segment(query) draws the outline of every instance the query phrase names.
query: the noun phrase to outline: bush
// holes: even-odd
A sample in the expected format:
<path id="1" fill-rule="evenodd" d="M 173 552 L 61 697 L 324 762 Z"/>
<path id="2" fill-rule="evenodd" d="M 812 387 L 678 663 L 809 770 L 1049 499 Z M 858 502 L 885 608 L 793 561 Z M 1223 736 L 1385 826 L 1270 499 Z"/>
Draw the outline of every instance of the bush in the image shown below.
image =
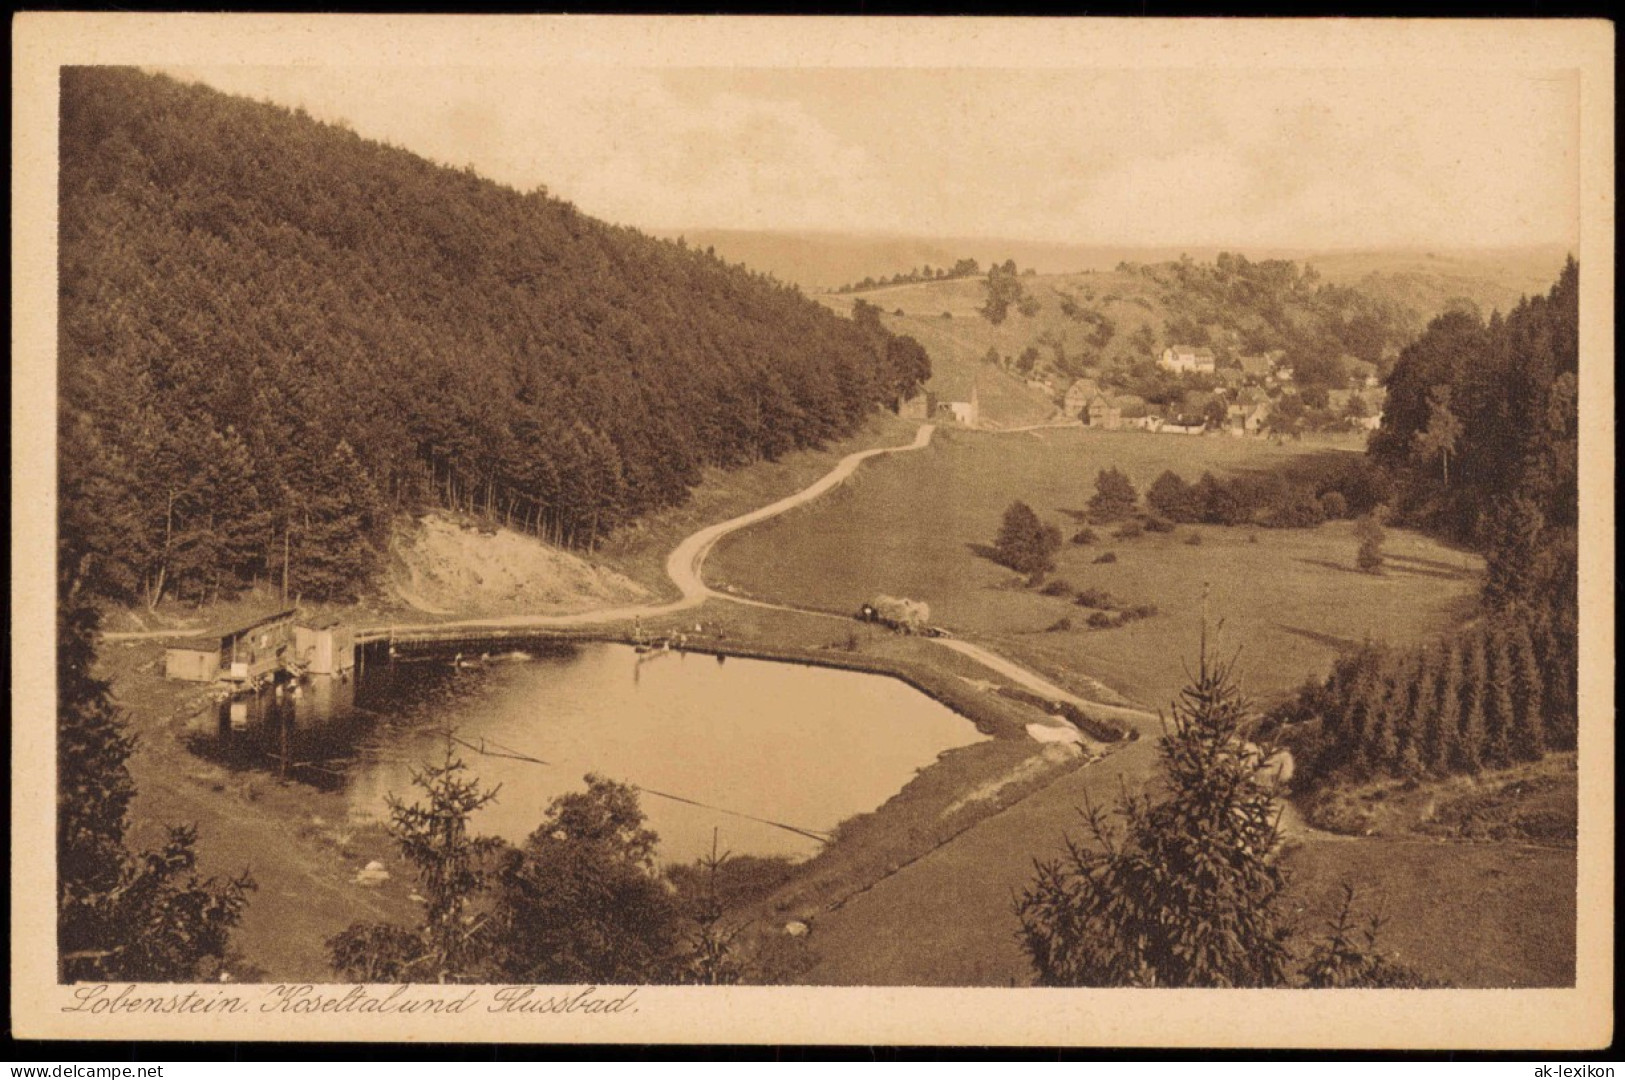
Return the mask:
<path id="1" fill-rule="evenodd" d="M 1144 526 L 1145 530 L 1154 533 L 1164 534 L 1174 532 L 1175 526 L 1172 521 L 1158 516 L 1152 515 L 1145 520 Z"/>
<path id="2" fill-rule="evenodd" d="M 1141 619 L 1153 617 L 1159 613 L 1159 609 L 1153 604 L 1141 604 L 1130 609 L 1125 613 L 1135 619 Z"/>
<path id="3" fill-rule="evenodd" d="M 1146 500 L 1148 505 L 1159 514 L 1175 522 L 1190 522 L 1200 518 L 1200 509 L 1193 494 L 1192 488 L 1178 475 L 1169 470 L 1163 472 L 1148 490 Z"/>
<path id="4" fill-rule="evenodd" d="M 995 558 L 999 563 L 1030 577 L 1039 576 L 1054 568 L 1054 556 L 1061 543 L 1059 529 L 1042 524 L 1032 509 L 1024 502 L 1016 501 L 1006 510 L 994 547 Z"/>
<path id="5" fill-rule="evenodd" d="M 1101 609 L 1111 609 L 1117 606 L 1115 601 L 1107 591 L 1099 589 L 1091 588 L 1078 593 L 1075 599 L 1075 603 L 1080 606 Z"/>
<path id="6" fill-rule="evenodd" d="M 1094 561 L 1095 564 L 1110 564 L 1117 562 L 1117 557 L 1114 552 L 1108 551 L 1097 557 Z"/>
<path id="7" fill-rule="evenodd" d="M 1265 525 L 1280 528 L 1310 528 L 1320 524 L 1326 519 L 1321 501 L 1307 488 L 1291 487 L 1283 490 L 1263 521 Z"/>
<path id="8" fill-rule="evenodd" d="M 1070 618 L 1064 616 L 1046 628 L 1046 632 L 1063 632 L 1073 630 L 1073 624 Z"/>
<path id="9" fill-rule="evenodd" d="M 1096 483 L 1097 493 L 1088 501 L 1091 514 L 1102 520 L 1113 520 L 1127 515 L 1135 511 L 1138 501 L 1138 495 L 1127 475 L 1115 467 L 1099 471 Z"/>
<path id="10" fill-rule="evenodd" d="M 1071 539 L 1072 544 L 1081 546 L 1094 544 L 1098 539 L 1097 535 L 1093 529 L 1086 527 L 1074 533 Z"/>
<path id="11" fill-rule="evenodd" d="M 1209 524 L 1240 525 L 1251 519 L 1250 509 L 1232 485 L 1215 477 L 1209 471 L 1204 473 L 1192 490 L 1192 500 L 1199 508 L 1200 520 Z"/>
<path id="12" fill-rule="evenodd" d="M 1113 535 L 1119 539 L 1136 539 L 1143 534 L 1144 528 L 1138 520 L 1132 520 L 1125 523 L 1116 530 Z"/>
<path id="13" fill-rule="evenodd" d="M 1203 542 L 1202 534 L 1193 530 L 1185 538 L 1184 543 L 1190 546 L 1200 546 Z"/>
<path id="14" fill-rule="evenodd" d="M 1357 564 L 1362 571 L 1369 573 L 1379 573 L 1383 564 L 1382 545 L 1385 538 L 1385 532 L 1373 516 L 1366 516 L 1356 524 L 1355 535 L 1359 542 L 1357 553 Z"/>
<path id="15" fill-rule="evenodd" d="M 1114 613 L 1107 611 L 1096 611 L 1087 619 L 1087 624 L 1093 629 L 1107 629 L 1122 625 L 1119 617 Z"/>
<path id="16" fill-rule="evenodd" d="M 1320 499 L 1321 512 L 1326 520 L 1335 520 L 1345 518 L 1349 512 L 1348 502 L 1341 492 L 1333 490 L 1323 494 Z"/>

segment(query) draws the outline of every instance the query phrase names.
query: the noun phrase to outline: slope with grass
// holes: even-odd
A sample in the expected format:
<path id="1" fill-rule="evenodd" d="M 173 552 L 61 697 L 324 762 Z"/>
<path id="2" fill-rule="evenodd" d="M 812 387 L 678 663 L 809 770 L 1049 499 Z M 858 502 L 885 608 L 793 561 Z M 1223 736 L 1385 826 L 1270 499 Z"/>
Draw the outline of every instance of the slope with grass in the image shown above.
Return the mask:
<path id="1" fill-rule="evenodd" d="M 1104 467 L 1119 466 L 1141 491 L 1166 467 L 1194 480 L 1204 469 L 1230 475 L 1302 464 L 1306 458 L 1350 451 L 1240 440 L 1057 429 L 1015 434 L 969 433 L 943 429 L 927 451 L 877 463 L 824 502 L 738 535 L 721 545 L 708 566 L 713 585 L 734 585 L 741 593 L 839 613 L 849 612 L 877 592 L 928 601 L 935 621 L 1051 676 L 1089 675 L 1142 706 L 1166 701 L 1183 682 L 1183 660 L 1194 652 L 1205 588 L 1212 617 L 1225 620 L 1225 638 L 1242 646 L 1241 670 L 1251 692 L 1266 699 L 1286 692 L 1367 636 L 1403 642 L 1428 638 L 1453 625 L 1472 604 L 1480 561 L 1415 533 L 1392 530 L 1387 544 L 1388 572 L 1379 576 L 1357 572 L 1351 522 L 1334 522 L 1301 531 L 1182 525 L 1176 532 L 1117 540 L 1103 527 L 1095 545 L 1064 545 L 1053 577 L 1077 590 L 1100 589 L 1131 605 L 1154 604 L 1159 614 L 1114 630 L 1084 629 L 1089 611 L 1063 596 L 1046 596 L 985 556 L 1009 502 L 1021 498 L 1070 537 Z M 1076 629 L 1045 632 L 1065 616 Z M 1115 562 L 1094 561 L 1110 550 Z"/>

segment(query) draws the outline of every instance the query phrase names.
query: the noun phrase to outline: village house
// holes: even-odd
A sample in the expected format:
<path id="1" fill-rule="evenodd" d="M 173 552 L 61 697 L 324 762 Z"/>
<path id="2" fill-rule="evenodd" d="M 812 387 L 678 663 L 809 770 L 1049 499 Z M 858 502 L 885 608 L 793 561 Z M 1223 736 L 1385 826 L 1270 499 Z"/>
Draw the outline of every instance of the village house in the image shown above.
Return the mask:
<path id="1" fill-rule="evenodd" d="M 1252 383 L 1260 383 L 1265 381 L 1271 374 L 1277 358 L 1269 354 L 1245 355 L 1237 357 L 1238 365 L 1245 381 Z"/>
<path id="2" fill-rule="evenodd" d="M 1164 349 L 1158 365 L 1167 371 L 1180 372 L 1213 373 L 1216 365 L 1214 353 L 1208 347 L 1197 347 L 1182 345 L 1170 345 Z"/>
<path id="3" fill-rule="evenodd" d="M 1248 435 L 1261 433 L 1270 411 L 1267 402 L 1250 404 L 1231 404 L 1227 410 L 1227 424 L 1232 435 Z"/>
<path id="4" fill-rule="evenodd" d="M 940 410 L 953 420 L 967 427 L 976 427 L 979 423 L 979 406 L 977 390 L 974 386 L 970 390 L 969 401 L 945 401 L 939 406 Z"/>
<path id="5" fill-rule="evenodd" d="M 1081 378 L 1072 383 L 1066 392 L 1063 407 L 1065 415 L 1069 418 L 1085 418 L 1083 415 L 1091 400 L 1100 394 L 1100 388 L 1093 379 Z"/>
<path id="6" fill-rule="evenodd" d="M 1097 394 L 1088 404 L 1085 420 L 1091 428 L 1098 428 L 1106 430 L 1116 430 L 1122 426 L 1122 413 L 1116 403 L 1106 396 Z"/>

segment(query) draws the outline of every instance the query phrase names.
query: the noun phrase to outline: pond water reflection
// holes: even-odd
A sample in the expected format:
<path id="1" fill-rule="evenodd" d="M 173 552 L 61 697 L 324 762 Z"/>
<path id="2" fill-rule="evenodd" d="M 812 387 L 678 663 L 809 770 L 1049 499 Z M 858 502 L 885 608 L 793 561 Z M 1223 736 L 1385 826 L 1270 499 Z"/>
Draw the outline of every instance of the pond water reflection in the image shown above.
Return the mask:
<path id="1" fill-rule="evenodd" d="M 486 786 L 502 784 L 499 798 L 476 816 L 475 827 L 518 843 L 534 828 L 552 797 L 581 787 L 589 770 L 636 785 L 666 861 L 688 861 L 709 850 L 714 826 L 724 848 L 739 854 L 809 856 L 821 841 L 792 829 L 824 834 L 845 818 L 877 807 L 942 752 L 983 738 L 969 721 L 896 679 L 830 669 L 683 653 L 639 654 L 627 646 L 594 643 L 497 658 L 476 667 L 458 667 L 448 658 L 372 664 L 352 680 L 315 679 L 298 690 L 229 702 L 198 723 L 189 740 L 193 751 L 236 768 L 261 770 L 345 794 L 353 820 L 387 819 L 387 795 L 416 798 L 410 770 L 440 753 L 446 729 L 485 753 L 461 745 L 457 751 Z"/>

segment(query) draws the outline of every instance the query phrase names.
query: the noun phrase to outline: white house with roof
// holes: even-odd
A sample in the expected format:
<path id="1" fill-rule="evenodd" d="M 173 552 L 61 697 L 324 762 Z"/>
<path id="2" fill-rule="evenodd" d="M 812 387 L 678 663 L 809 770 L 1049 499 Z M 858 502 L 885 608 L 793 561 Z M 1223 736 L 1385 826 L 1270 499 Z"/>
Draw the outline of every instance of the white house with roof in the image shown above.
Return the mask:
<path id="1" fill-rule="evenodd" d="M 1164 369 L 1175 372 L 1214 373 L 1216 365 L 1215 355 L 1210 348 L 1181 345 L 1170 345 L 1164 349 L 1158 365 Z"/>

